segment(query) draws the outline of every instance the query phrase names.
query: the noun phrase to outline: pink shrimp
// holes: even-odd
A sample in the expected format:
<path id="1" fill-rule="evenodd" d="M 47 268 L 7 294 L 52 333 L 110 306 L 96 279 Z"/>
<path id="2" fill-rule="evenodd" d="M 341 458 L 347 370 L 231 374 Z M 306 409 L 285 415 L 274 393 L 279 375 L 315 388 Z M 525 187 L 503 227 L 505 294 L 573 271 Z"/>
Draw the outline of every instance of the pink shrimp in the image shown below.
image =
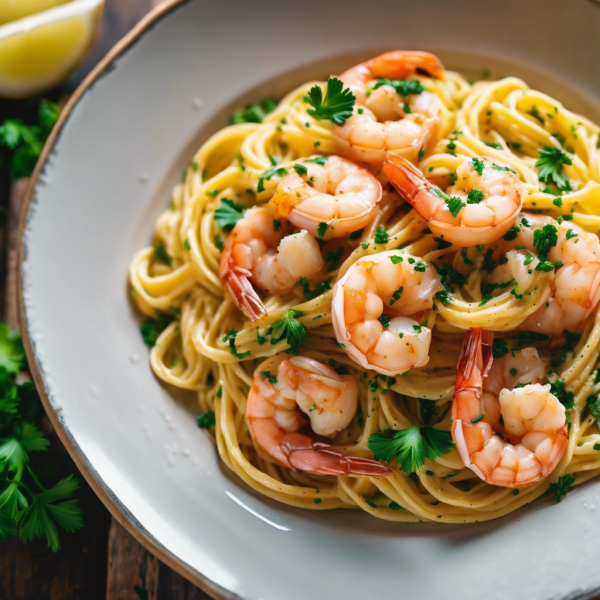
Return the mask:
<path id="1" fill-rule="evenodd" d="M 275 229 L 272 214 L 264 207 L 255 207 L 248 211 L 237 223 L 226 238 L 220 262 L 220 277 L 224 287 L 230 294 L 236 305 L 253 320 L 257 320 L 266 315 L 266 310 L 253 285 L 276 294 L 284 294 L 290 292 L 302 277 L 311 278 L 322 269 L 324 263 L 318 243 L 306 230 L 284 237 L 283 225 Z"/>
<path id="2" fill-rule="evenodd" d="M 443 79 L 445 71 L 438 58 L 430 53 L 398 50 L 383 54 L 364 63 L 359 64 L 342 74 L 340 78 L 352 91 L 356 98 L 353 114 L 343 125 L 333 125 L 334 142 L 341 153 L 355 160 L 381 165 L 389 150 L 416 163 L 421 149 L 426 151 L 435 137 L 440 126 L 441 101 L 436 94 L 425 90 L 418 80 L 406 81 L 405 78 L 418 74 Z"/>
<path id="3" fill-rule="evenodd" d="M 496 486 L 511 487 L 533 483 L 549 475 L 557 466 L 564 454 L 568 439 L 565 408 L 550 391 L 551 387 L 539 383 L 545 372 L 536 351 L 522 354 L 517 361 L 522 372 L 520 381 L 513 378 L 513 383 L 519 382 L 522 386 L 511 390 L 505 388 L 508 377 L 503 373 L 505 365 L 500 362 L 492 368 L 493 360 L 492 350 L 493 332 L 472 328 L 466 335 L 459 359 L 455 394 L 452 407 L 452 435 L 463 463 L 486 482 Z M 500 415 L 505 425 L 500 425 Z"/>
<path id="4" fill-rule="evenodd" d="M 339 375 L 329 366 L 307 357 L 297 356 L 289 358 L 277 356 L 268 359 L 259 366 L 247 400 L 246 418 L 255 441 L 267 453 L 286 467 L 317 474 L 380 477 L 391 475 L 392 471 L 387 467 L 371 459 L 346 454 L 299 431 L 307 422 L 305 415 L 309 418 L 312 431 L 319 436 L 331 437 L 348 426 L 356 413 L 358 402 L 358 388 L 355 378 L 349 375 Z"/>

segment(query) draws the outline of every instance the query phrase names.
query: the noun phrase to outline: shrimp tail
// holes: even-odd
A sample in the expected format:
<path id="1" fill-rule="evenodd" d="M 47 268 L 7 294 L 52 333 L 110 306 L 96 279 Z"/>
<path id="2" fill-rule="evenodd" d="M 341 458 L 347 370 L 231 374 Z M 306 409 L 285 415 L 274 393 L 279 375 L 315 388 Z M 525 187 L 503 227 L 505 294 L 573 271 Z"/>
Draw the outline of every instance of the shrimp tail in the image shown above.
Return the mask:
<path id="1" fill-rule="evenodd" d="M 265 306 L 245 274 L 239 274 L 234 270 L 230 270 L 224 277 L 222 283 L 232 297 L 235 303 L 251 320 L 256 321 L 262 319 L 267 313 Z"/>
<path id="2" fill-rule="evenodd" d="M 409 161 L 399 156 L 389 152 L 386 160 L 383 165 L 383 171 L 397 191 L 402 195 L 404 199 L 412 205 L 420 216 L 427 220 L 432 218 L 437 207 L 431 200 L 429 191 L 433 186 L 425 177 L 422 172 Z"/>
<path id="3" fill-rule="evenodd" d="M 300 471 L 326 475 L 340 475 L 345 476 L 352 475 L 374 477 L 382 477 L 392 475 L 392 470 L 378 462 L 371 459 L 347 455 L 331 448 L 328 444 L 314 441 L 308 437 L 297 433 L 290 433 L 285 436 L 281 446 L 291 466 Z"/>

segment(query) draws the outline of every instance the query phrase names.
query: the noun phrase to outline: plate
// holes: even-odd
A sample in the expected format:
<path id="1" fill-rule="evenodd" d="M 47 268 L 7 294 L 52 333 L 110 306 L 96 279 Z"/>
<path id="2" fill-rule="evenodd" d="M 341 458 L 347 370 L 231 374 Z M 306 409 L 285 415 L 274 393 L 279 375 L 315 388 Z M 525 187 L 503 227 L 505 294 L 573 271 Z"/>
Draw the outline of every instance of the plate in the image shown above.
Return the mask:
<path id="1" fill-rule="evenodd" d="M 505 0 L 501 5 L 472 1 L 405 0 L 269 2 L 183 0 L 170 3 L 152 13 L 108 55 L 72 98 L 45 149 L 32 181 L 21 224 L 20 262 L 21 322 L 29 363 L 53 424 L 89 483 L 119 521 L 163 561 L 218 598 L 254 600 L 445 598 L 504 598 L 509 592 L 513 600 L 587 597 L 600 588 L 600 522 L 595 511 L 600 504 L 600 481 L 583 485 L 556 506 L 542 500 L 496 522 L 465 526 L 395 525 L 352 511 L 300 511 L 255 495 L 221 465 L 211 439 L 195 425 L 193 402 L 178 398 L 153 376 L 139 331 L 139 319 L 128 299 L 127 269 L 134 252 L 151 240 L 153 221 L 170 201 L 170 190 L 194 151 L 208 135 L 226 124 L 226 115 L 247 101 L 278 95 L 311 78 L 324 78 L 381 51 L 394 48 L 416 48 L 437 52 L 447 66 L 475 77 L 490 68 L 493 77 L 516 75 L 600 122 L 600 55 L 597 50 L 600 6 L 587 0 L 528 0 Z"/>

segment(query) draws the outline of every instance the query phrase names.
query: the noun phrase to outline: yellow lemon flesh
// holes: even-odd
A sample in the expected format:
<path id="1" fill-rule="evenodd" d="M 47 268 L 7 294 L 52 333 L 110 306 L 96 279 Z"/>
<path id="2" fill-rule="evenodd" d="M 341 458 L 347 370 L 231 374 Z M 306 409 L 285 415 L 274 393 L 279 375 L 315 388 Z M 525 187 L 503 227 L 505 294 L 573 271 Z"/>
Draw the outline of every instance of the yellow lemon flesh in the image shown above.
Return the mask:
<path id="1" fill-rule="evenodd" d="M 0 25 L 26 17 L 72 1 L 73 0 L 0 0 Z"/>
<path id="2" fill-rule="evenodd" d="M 57 84 L 69 75 L 85 58 L 95 40 L 102 12 L 103 0 L 75 0 L 62 6 L 0 26 L 0 96 L 18 98 L 37 94 Z"/>

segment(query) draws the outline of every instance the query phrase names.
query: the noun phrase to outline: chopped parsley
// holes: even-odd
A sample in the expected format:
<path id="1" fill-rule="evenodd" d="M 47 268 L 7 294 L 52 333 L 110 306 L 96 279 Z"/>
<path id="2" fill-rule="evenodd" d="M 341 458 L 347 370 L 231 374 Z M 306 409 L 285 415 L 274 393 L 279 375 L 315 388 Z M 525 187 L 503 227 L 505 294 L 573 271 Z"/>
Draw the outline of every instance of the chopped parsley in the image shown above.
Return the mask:
<path id="1" fill-rule="evenodd" d="M 400 430 L 387 429 L 373 434 L 369 437 L 368 447 L 373 453 L 375 459 L 389 463 L 396 457 L 399 468 L 407 473 L 413 473 L 422 467 L 426 458 L 434 460 L 443 454 L 450 452 L 454 446 L 450 432 L 439 430 L 424 426 L 414 425 L 408 429 Z"/>
<path id="2" fill-rule="evenodd" d="M 321 87 L 317 85 L 313 86 L 309 92 L 306 100 L 314 107 L 307 110 L 308 114 L 318 119 L 325 120 L 330 120 L 339 125 L 343 125 L 346 120 L 351 117 L 355 101 L 355 97 L 351 90 L 343 87 L 343 82 L 335 77 L 328 79 L 326 87 L 326 93 L 324 99 Z"/>
<path id="3" fill-rule="evenodd" d="M 158 244 L 154 249 L 154 254 L 156 258 L 170 265 L 172 264 L 172 257 L 168 255 L 164 244 Z"/>
<path id="4" fill-rule="evenodd" d="M 307 326 L 296 318 L 302 316 L 304 312 L 294 309 L 288 309 L 282 318 L 274 322 L 271 327 L 272 331 L 271 344 L 273 345 L 286 338 L 292 352 L 297 352 L 307 336 L 308 331 Z"/>
<path id="5" fill-rule="evenodd" d="M 199 414 L 197 417 L 197 425 L 202 429 L 209 429 L 215 427 L 216 421 L 214 412 L 206 412 L 208 413 Z"/>
<path id="6" fill-rule="evenodd" d="M 557 230 L 555 226 L 551 224 L 545 224 L 542 230 L 538 229 L 534 230 L 533 235 L 533 244 L 537 249 L 540 261 L 546 261 L 549 253 L 550 249 L 556 245 L 558 241 Z"/>
<path id="7" fill-rule="evenodd" d="M 278 167 L 276 164 L 265 171 L 258 181 L 257 189 L 257 193 L 261 193 L 265 190 L 264 183 L 265 180 L 269 181 L 274 175 L 282 176 L 288 173 L 287 169 L 283 167 Z"/>
<path id="8" fill-rule="evenodd" d="M 433 237 L 433 241 L 437 242 L 437 249 L 439 250 L 443 250 L 452 247 L 452 243 L 445 240 L 443 238 Z"/>
<path id="9" fill-rule="evenodd" d="M 492 164 L 492 168 L 495 170 L 500 171 L 510 172 L 516 175 L 518 175 L 517 171 L 507 166 L 498 165 L 496 164 Z"/>
<path id="10" fill-rule="evenodd" d="M 570 229 L 567 232 L 566 236 L 566 240 L 569 240 L 578 237 L 578 234 L 572 231 L 574 230 Z"/>
<path id="11" fill-rule="evenodd" d="M 385 315 L 381 315 L 378 320 L 379 320 L 383 327 L 386 328 L 390 325 L 390 321 L 391 321 L 390 317 Z"/>
<path id="12" fill-rule="evenodd" d="M 394 88 L 394 89 L 400 96 L 406 97 L 410 95 L 419 94 L 423 92 L 425 88 L 423 86 L 418 80 L 391 80 L 383 78 L 379 78 L 373 87 L 374 90 L 384 85 L 388 85 Z"/>
<path id="13" fill-rule="evenodd" d="M 317 283 L 315 290 L 310 290 L 310 286 L 308 278 L 303 277 L 298 281 L 298 285 L 302 286 L 303 290 L 303 295 L 307 300 L 311 300 L 323 294 L 327 291 L 331 289 L 331 282 L 328 280 Z"/>
<path id="14" fill-rule="evenodd" d="M 565 409 L 569 409 L 573 408 L 574 404 L 574 392 L 565 390 L 565 381 L 562 377 L 555 382 L 550 384 L 551 386 L 550 392 L 564 405 Z"/>
<path id="15" fill-rule="evenodd" d="M 472 158 L 470 162 L 471 167 L 475 169 L 479 176 L 482 176 L 485 165 L 482 161 L 476 158 Z"/>
<path id="16" fill-rule="evenodd" d="M 561 501 L 567 494 L 570 490 L 571 486 L 575 483 L 575 478 L 573 474 L 567 474 L 558 478 L 557 482 L 551 484 L 548 489 L 545 493 L 546 496 L 554 495 L 554 498 L 557 503 Z"/>
<path id="17" fill-rule="evenodd" d="M 390 301 L 390 305 L 392 305 L 397 301 L 399 300 L 403 291 L 403 286 L 401 286 L 401 287 L 394 291 L 392 295 L 392 297 Z"/>
<path id="18" fill-rule="evenodd" d="M 482 191 L 474 189 L 469 192 L 469 193 L 467 197 L 467 204 L 478 204 L 483 199 L 485 195 Z"/>
<path id="19" fill-rule="evenodd" d="M 325 261 L 330 264 L 327 269 L 327 273 L 333 271 L 339 268 L 339 262 L 344 254 L 344 250 L 343 246 L 341 246 L 334 251 L 327 252 L 325 256 Z"/>
<path id="20" fill-rule="evenodd" d="M 394 265 L 400 264 L 399 263 L 403 262 L 403 257 L 398 255 L 392 255 L 389 257 L 391 261 Z"/>
<path id="21" fill-rule="evenodd" d="M 448 208 L 453 217 L 456 217 L 465 205 L 465 203 L 458 197 L 451 197 L 447 202 Z"/>
<path id="22" fill-rule="evenodd" d="M 445 263 L 439 265 L 434 262 L 432 264 L 441 278 L 441 283 L 449 293 L 454 291 L 453 286 L 455 285 L 459 287 L 465 286 L 466 278 L 463 274 L 456 270 L 451 266 Z"/>
<path id="23" fill-rule="evenodd" d="M 572 159 L 560 149 L 548 147 L 539 150 L 540 158 L 534 165 L 541 168 L 538 174 L 539 180 L 546 183 L 553 183 L 561 191 L 568 191 L 571 189 L 568 180 L 562 171 L 564 165 L 572 165 Z"/>
<path id="24" fill-rule="evenodd" d="M 568 353 L 573 351 L 579 342 L 581 337 L 579 333 L 575 332 L 571 332 L 565 329 L 563 333 L 565 339 L 565 343 L 560 352 L 552 357 L 550 361 L 550 366 L 555 369 L 559 367 L 565 362 Z"/>
<path id="25" fill-rule="evenodd" d="M 276 108 L 277 104 L 273 98 L 266 98 L 259 104 L 248 104 L 245 108 L 236 110 L 234 113 L 229 119 L 229 124 L 256 123 L 261 123 L 267 114 L 271 112 Z"/>
<path id="26" fill-rule="evenodd" d="M 446 304 L 451 302 L 451 299 L 448 292 L 449 291 L 443 290 L 436 292 L 435 297 L 441 301 L 442 303 Z"/>
<path id="27" fill-rule="evenodd" d="M 237 223 L 237 222 L 243 218 L 243 208 L 235 203 L 234 200 L 223 198 L 221 200 L 221 206 L 214 211 L 215 219 L 221 228 L 226 230 L 234 227 Z"/>
<path id="28" fill-rule="evenodd" d="M 262 371 L 260 374 L 266 378 L 272 385 L 278 384 L 278 380 L 276 376 L 271 375 L 270 371 Z"/>
<path id="29" fill-rule="evenodd" d="M 160 313 L 158 318 L 150 318 L 146 319 L 140 328 L 144 342 L 151 347 L 155 345 L 157 340 L 160 335 L 172 321 L 171 317 L 169 315 Z"/>
<path id="30" fill-rule="evenodd" d="M 376 244 L 384 244 L 388 242 L 389 240 L 389 236 L 388 234 L 385 230 L 379 229 L 375 232 L 374 240 Z"/>
<path id="31" fill-rule="evenodd" d="M 320 240 L 323 240 L 326 233 L 329 227 L 329 225 L 328 224 L 324 222 L 320 222 L 318 226 L 317 235 Z"/>

